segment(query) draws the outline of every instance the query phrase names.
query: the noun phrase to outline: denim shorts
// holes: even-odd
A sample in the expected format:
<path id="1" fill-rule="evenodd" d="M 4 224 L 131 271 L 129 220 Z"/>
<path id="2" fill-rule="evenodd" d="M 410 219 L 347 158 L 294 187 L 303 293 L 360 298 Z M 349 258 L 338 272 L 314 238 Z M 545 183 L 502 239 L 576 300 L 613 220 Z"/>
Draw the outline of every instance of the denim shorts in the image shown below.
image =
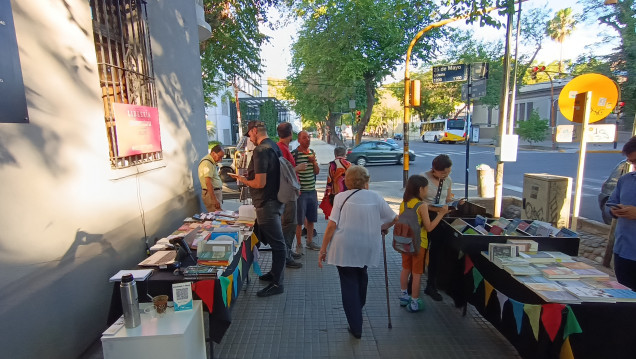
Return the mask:
<path id="1" fill-rule="evenodd" d="M 315 191 L 302 192 L 297 200 L 297 224 L 303 225 L 304 219 L 307 218 L 307 221 L 313 223 L 317 222 L 317 212 L 318 206 L 317 195 L 317 191 L 313 190 Z"/>

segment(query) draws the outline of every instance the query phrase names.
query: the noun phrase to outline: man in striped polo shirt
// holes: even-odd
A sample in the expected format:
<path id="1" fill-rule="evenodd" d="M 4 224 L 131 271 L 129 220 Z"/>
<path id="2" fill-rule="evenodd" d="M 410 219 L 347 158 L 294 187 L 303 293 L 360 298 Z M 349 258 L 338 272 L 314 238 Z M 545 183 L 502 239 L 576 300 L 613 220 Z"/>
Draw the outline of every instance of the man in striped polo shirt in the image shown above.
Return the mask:
<path id="1" fill-rule="evenodd" d="M 298 140 L 299 146 L 292 152 L 297 166 L 306 163 L 305 169 L 298 171 L 300 182 L 301 192 L 297 202 L 297 224 L 296 229 L 297 253 L 301 253 L 302 243 L 301 244 L 302 225 L 306 222 L 307 237 L 305 246 L 309 249 L 319 251 L 321 246 L 313 242 L 313 237 L 314 225 L 317 220 L 317 213 L 318 205 L 316 187 L 316 175 L 320 172 L 316 159 L 315 152 L 309 148 L 311 139 L 309 134 L 305 131 L 301 131 L 298 135 Z"/>

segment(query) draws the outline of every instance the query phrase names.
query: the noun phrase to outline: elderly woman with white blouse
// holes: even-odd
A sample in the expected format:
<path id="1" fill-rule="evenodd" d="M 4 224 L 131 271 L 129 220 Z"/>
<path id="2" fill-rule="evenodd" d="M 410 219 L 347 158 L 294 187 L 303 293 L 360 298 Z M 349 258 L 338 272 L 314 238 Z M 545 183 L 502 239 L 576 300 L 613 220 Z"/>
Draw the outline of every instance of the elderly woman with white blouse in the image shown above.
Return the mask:
<path id="1" fill-rule="evenodd" d="M 388 229 L 397 222 L 397 216 L 384 199 L 375 192 L 368 190 L 370 177 L 368 172 L 363 166 L 352 166 L 346 170 L 345 181 L 348 190 L 336 195 L 320 251 L 318 264 L 321 269 L 324 261 L 337 267 L 340 278 L 343 307 L 349 324 L 349 332 L 356 338 L 360 338 L 362 330 L 362 309 L 366 302 L 368 279 L 367 266 L 378 266 L 382 256 L 382 248 L 381 231 Z"/>

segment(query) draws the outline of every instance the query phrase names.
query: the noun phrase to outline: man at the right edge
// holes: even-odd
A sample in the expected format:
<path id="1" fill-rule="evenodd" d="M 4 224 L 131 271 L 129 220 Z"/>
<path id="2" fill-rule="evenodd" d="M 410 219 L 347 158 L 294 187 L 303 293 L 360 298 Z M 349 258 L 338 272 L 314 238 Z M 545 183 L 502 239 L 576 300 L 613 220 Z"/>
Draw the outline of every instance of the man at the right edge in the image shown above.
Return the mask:
<path id="1" fill-rule="evenodd" d="M 615 189 L 608 199 L 607 203 L 612 204 L 609 209 L 610 213 L 617 219 L 615 234 L 614 257 L 614 269 L 618 282 L 636 291 L 636 172 L 634 171 L 636 164 L 636 136 L 634 136 L 623 147 L 622 152 L 630 166 L 630 172 L 624 175 L 619 178 Z"/>

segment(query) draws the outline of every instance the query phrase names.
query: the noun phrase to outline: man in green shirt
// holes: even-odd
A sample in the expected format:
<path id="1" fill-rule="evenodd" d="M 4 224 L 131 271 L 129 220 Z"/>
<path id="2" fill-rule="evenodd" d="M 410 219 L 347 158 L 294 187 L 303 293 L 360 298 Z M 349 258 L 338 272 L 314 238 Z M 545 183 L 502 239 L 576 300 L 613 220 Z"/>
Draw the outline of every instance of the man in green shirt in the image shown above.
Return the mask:
<path id="1" fill-rule="evenodd" d="M 202 187 L 202 198 L 205 206 L 208 212 L 213 212 L 221 209 L 221 205 L 223 201 L 222 188 L 223 184 L 219 175 L 217 164 L 224 156 L 224 151 L 222 145 L 216 145 L 211 149 L 210 153 L 203 158 L 199 163 L 198 172 L 199 179 Z"/>

